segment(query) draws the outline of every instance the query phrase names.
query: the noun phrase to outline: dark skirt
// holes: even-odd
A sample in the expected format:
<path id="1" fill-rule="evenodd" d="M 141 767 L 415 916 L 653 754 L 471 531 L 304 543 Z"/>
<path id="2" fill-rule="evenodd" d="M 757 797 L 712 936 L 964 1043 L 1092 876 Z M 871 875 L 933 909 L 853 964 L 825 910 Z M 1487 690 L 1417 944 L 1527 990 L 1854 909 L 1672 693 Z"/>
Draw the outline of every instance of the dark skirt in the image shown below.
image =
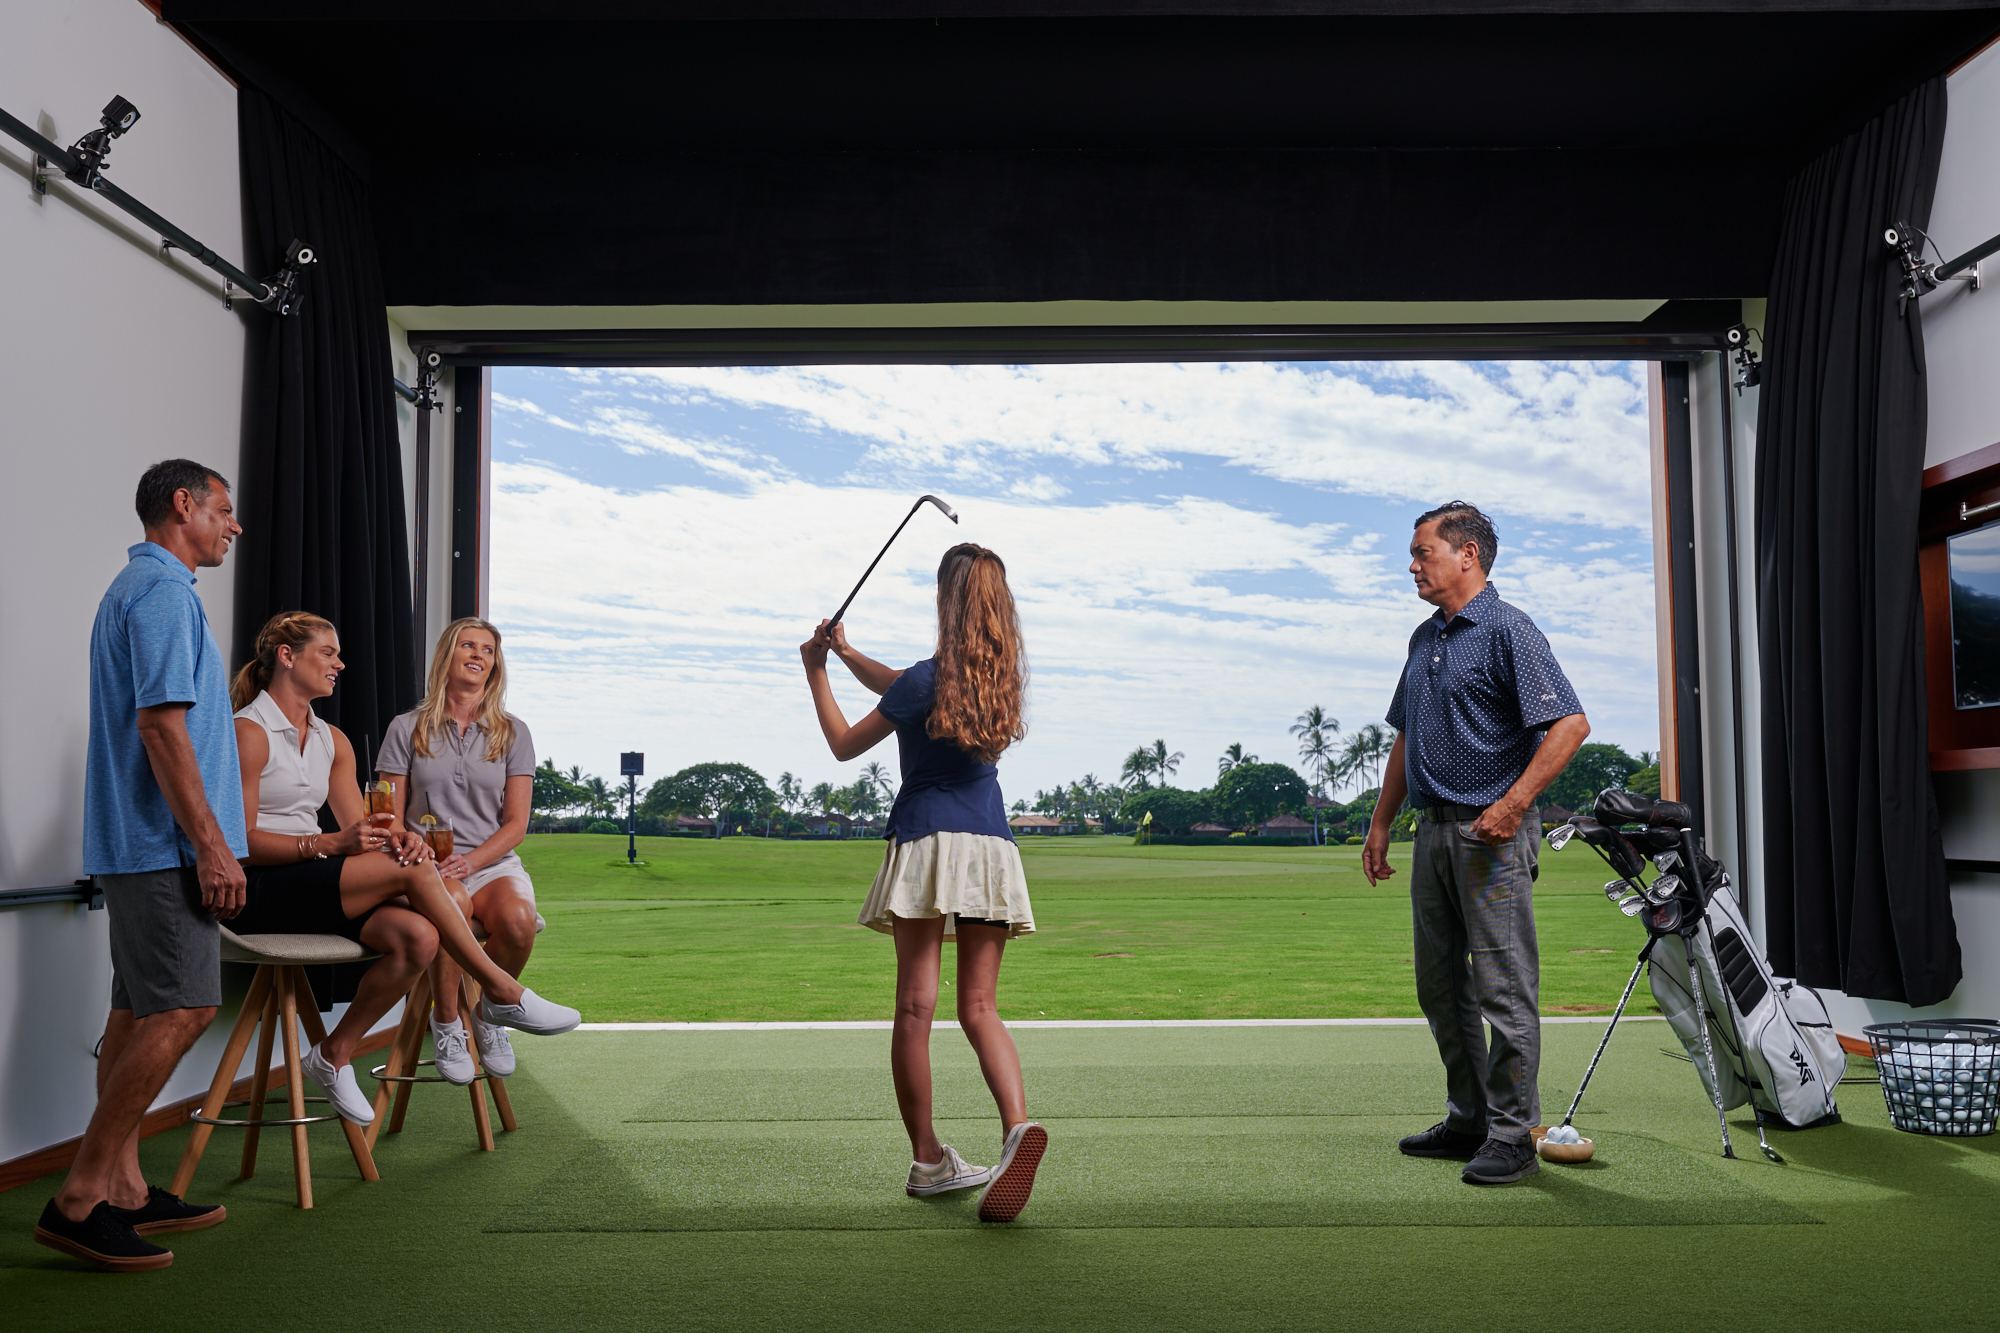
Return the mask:
<path id="1" fill-rule="evenodd" d="M 331 856 L 287 864 L 245 867 L 247 882 L 245 908 L 236 918 L 225 923 L 235 934 L 333 934 L 359 943 L 361 931 L 375 909 L 354 918 L 346 917 L 341 907 L 340 880 L 347 857 Z"/>

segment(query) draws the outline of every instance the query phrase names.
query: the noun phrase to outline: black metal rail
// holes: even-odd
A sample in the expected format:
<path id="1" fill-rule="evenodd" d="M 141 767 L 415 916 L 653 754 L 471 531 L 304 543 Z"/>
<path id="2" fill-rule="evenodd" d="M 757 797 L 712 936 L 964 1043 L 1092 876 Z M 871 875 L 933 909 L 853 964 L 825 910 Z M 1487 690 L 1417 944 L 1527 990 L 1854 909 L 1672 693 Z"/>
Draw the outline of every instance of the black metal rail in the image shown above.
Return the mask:
<path id="1" fill-rule="evenodd" d="M 1936 279 L 1940 281 L 1952 278 L 1986 258 L 2000 251 L 2000 235 L 1996 235 L 1983 243 L 1955 258 L 1936 265 L 1934 272 Z"/>
<path id="2" fill-rule="evenodd" d="M 94 911 L 103 907 L 103 896 L 91 879 L 78 879 L 69 885 L 6 890 L 0 890 L 0 908 L 49 903 L 84 903 Z"/>
<path id="3" fill-rule="evenodd" d="M 182 250 L 242 288 L 250 301 L 281 314 L 289 314 L 296 301 L 296 266 L 312 262 L 310 248 L 297 258 L 298 242 L 294 242 L 294 254 L 287 254 L 287 268 L 274 279 L 259 280 L 253 277 L 107 179 L 98 160 L 85 161 L 47 138 L 22 121 L 0 108 L 0 129 L 40 156 L 74 184 L 90 190 L 156 231 L 164 244 Z"/>

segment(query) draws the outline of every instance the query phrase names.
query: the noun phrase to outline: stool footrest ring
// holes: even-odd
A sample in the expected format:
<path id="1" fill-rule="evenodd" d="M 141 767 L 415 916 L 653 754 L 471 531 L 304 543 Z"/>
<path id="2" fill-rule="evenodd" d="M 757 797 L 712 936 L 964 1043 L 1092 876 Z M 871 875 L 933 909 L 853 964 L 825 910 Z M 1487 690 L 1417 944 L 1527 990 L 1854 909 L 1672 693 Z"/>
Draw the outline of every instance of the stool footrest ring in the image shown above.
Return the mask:
<path id="1" fill-rule="evenodd" d="M 287 1127 L 333 1121 L 343 1118 L 336 1114 L 309 1116 L 296 1118 L 251 1120 L 207 1116 L 195 1111 L 189 1116 L 190 1121 L 217 1127 L 240 1128 L 264 1128 Z M 247 1106 L 252 1104 L 246 1099 L 225 1102 L 222 1109 Z M 310 1103 L 328 1104 L 328 1098 L 321 1096 L 308 1096 L 300 1100 Z M 289 1099 L 281 1095 L 266 1098 L 266 1105 L 286 1103 Z"/>
<path id="2" fill-rule="evenodd" d="M 448 1084 L 454 1082 L 440 1075 L 408 1075 L 388 1076 L 383 1072 L 387 1067 L 386 1063 L 373 1067 L 370 1071 L 370 1076 L 380 1083 L 413 1083 L 426 1082 Z M 484 1081 L 503 1077 L 482 1071 L 472 1081 Z M 419 1060 L 416 1067 L 435 1066 L 434 1060 Z"/>

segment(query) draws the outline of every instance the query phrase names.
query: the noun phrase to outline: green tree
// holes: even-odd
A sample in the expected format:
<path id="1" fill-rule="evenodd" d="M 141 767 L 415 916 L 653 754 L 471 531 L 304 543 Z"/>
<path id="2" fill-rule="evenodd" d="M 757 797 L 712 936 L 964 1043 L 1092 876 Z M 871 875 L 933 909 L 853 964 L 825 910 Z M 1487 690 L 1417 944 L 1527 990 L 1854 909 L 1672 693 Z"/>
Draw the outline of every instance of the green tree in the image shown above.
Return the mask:
<path id="1" fill-rule="evenodd" d="M 546 759 L 534 772 L 531 799 L 531 813 L 552 819 L 559 812 L 575 808 L 586 799 L 582 789 L 567 776 L 556 768 L 552 759 Z"/>
<path id="2" fill-rule="evenodd" d="M 1144 789 L 1150 786 L 1149 776 L 1153 771 L 1153 753 L 1146 747 L 1141 746 L 1134 749 L 1125 759 L 1121 767 L 1121 777 L 1134 787 Z"/>
<path id="3" fill-rule="evenodd" d="M 1626 781 L 1627 788 L 1633 792 L 1657 798 L 1661 795 L 1661 771 L 1659 763 L 1655 762 L 1637 771 Z M 1641 758 L 1646 757 L 1647 753 L 1642 751 Z"/>
<path id="4" fill-rule="evenodd" d="M 1211 798 L 1212 807 L 1223 822 L 1260 824 L 1280 813 L 1301 811 L 1307 808 L 1309 787 L 1295 770 L 1285 764 L 1247 763 L 1234 768 L 1219 777 Z"/>
<path id="5" fill-rule="evenodd" d="M 1625 788 L 1630 780 L 1644 767 L 1639 760 L 1614 743 L 1585 743 L 1542 795 L 1542 802 L 1578 811 L 1587 811 L 1593 808 L 1599 792 L 1608 788 Z"/>
<path id="6" fill-rule="evenodd" d="M 664 818 L 683 813 L 694 813 L 719 819 L 726 810 L 758 810 L 775 797 L 760 774 L 742 764 L 713 762 L 694 765 L 656 782 L 648 791 L 641 809 L 645 814 Z"/>
<path id="7" fill-rule="evenodd" d="M 1169 752 L 1164 739 L 1156 739 L 1148 752 L 1152 771 L 1157 777 L 1162 787 L 1167 784 L 1185 756 L 1183 752 Z"/>
<path id="8" fill-rule="evenodd" d="M 861 778 L 877 790 L 882 800 L 886 802 L 894 802 L 896 790 L 888 769 L 883 763 L 870 761 L 861 772 Z"/>
<path id="9" fill-rule="evenodd" d="M 1313 705 L 1299 715 L 1288 731 L 1299 741 L 1299 754 L 1315 793 L 1324 795 L 1334 762 L 1334 743 L 1340 732 L 1340 723 L 1327 715 L 1321 706 Z"/>
<path id="10" fill-rule="evenodd" d="M 1218 775 L 1225 774 L 1240 766 L 1258 763 L 1259 757 L 1253 754 L 1246 754 L 1241 743 L 1233 743 L 1227 747 L 1218 761 Z"/>
<path id="11" fill-rule="evenodd" d="M 1207 793 L 1192 792 L 1169 787 L 1158 787 L 1134 792 L 1128 795 L 1120 811 L 1120 818 L 1134 824 L 1141 822 L 1150 811 L 1153 817 L 1153 830 L 1160 833 L 1184 833 L 1194 825 L 1211 817 Z"/>

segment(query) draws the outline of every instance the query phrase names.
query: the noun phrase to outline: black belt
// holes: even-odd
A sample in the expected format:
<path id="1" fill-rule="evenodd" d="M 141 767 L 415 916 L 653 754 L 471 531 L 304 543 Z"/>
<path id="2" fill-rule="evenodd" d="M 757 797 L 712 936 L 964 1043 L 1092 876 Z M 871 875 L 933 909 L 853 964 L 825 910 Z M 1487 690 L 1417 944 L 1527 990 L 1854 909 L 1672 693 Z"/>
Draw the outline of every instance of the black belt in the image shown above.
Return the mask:
<path id="1" fill-rule="evenodd" d="M 1431 823 L 1445 823 L 1477 820 L 1490 807 L 1444 804 L 1419 807 L 1419 813 Z"/>

